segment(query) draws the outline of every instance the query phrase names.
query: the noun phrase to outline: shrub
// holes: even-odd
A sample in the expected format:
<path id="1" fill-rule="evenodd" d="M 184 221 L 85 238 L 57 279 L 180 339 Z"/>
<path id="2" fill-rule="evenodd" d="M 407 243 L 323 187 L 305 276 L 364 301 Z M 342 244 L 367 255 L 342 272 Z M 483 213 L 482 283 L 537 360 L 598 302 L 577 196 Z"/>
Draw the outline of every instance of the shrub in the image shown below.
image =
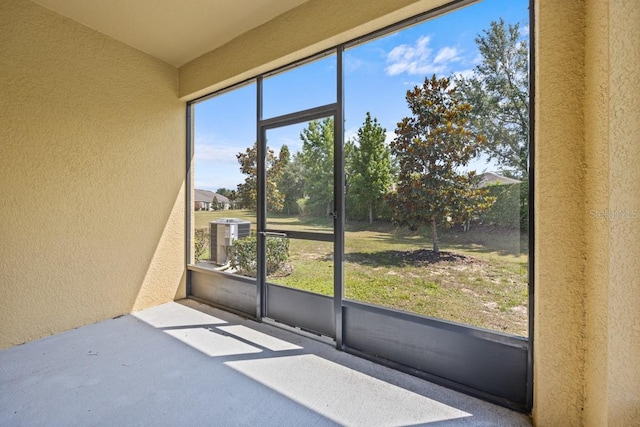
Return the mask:
<path id="1" fill-rule="evenodd" d="M 526 181 L 519 184 L 495 185 L 488 186 L 489 196 L 497 198 L 490 209 L 485 212 L 483 219 L 488 222 L 504 227 L 513 228 L 519 228 L 525 231 L 528 227 L 528 186 Z"/>
<path id="2" fill-rule="evenodd" d="M 306 198 L 300 198 L 296 200 L 296 205 L 298 213 L 302 216 L 306 216 L 308 213 L 307 205 L 308 199 Z"/>
<path id="3" fill-rule="evenodd" d="M 251 277 L 256 277 L 257 267 L 257 241 L 256 236 L 253 232 L 251 236 L 237 240 L 233 243 L 232 250 L 231 266 L 239 274 Z M 267 243 L 266 263 L 267 265 L 267 275 L 271 275 L 282 269 L 285 265 L 289 257 L 289 240 L 285 238 L 268 238 Z"/>
<path id="4" fill-rule="evenodd" d="M 210 232 L 208 228 L 201 228 L 195 230 L 194 235 L 194 253 L 195 261 L 199 262 L 204 259 L 204 254 L 208 251 L 210 242 Z"/>
<path id="5" fill-rule="evenodd" d="M 351 192 L 346 195 L 346 220 L 368 221 L 369 217 L 369 207 L 361 204 L 358 197 Z M 374 221 L 381 221 L 390 222 L 393 211 L 388 201 L 387 197 L 382 197 L 374 203 L 373 212 Z"/>
<path id="6" fill-rule="evenodd" d="M 271 275 L 279 271 L 285 264 L 289 257 L 289 240 L 286 238 L 271 238 L 267 240 L 267 254 L 266 258 L 267 270 L 267 275 Z"/>
<path id="7" fill-rule="evenodd" d="M 529 224 L 529 187 L 526 181 L 520 184 L 520 226 L 521 230 L 528 230 Z"/>

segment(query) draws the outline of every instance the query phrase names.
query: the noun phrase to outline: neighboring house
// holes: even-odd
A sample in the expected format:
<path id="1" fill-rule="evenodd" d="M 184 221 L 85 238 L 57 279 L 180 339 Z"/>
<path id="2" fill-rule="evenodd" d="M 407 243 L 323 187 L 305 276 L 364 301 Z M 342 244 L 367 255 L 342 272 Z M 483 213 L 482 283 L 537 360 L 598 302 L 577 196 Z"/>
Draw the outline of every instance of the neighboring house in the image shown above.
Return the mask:
<path id="1" fill-rule="evenodd" d="M 226 210 L 231 209 L 232 205 L 231 201 L 228 198 L 217 193 L 214 193 L 215 199 L 217 203 L 217 209 L 222 210 Z"/>
<path id="2" fill-rule="evenodd" d="M 231 204 L 230 200 L 226 197 L 211 191 L 195 189 L 194 192 L 194 210 L 226 210 L 231 208 Z M 214 198 L 217 203 L 215 207 L 213 203 Z"/>
<path id="3" fill-rule="evenodd" d="M 478 175 L 480 179 L 479 183 L 479 187 L 485 187 L 489 185 L 500 184 L 517 184 L 522 182 L 522 181 L 497 174 L 493 172 L 486 172 Z"/>

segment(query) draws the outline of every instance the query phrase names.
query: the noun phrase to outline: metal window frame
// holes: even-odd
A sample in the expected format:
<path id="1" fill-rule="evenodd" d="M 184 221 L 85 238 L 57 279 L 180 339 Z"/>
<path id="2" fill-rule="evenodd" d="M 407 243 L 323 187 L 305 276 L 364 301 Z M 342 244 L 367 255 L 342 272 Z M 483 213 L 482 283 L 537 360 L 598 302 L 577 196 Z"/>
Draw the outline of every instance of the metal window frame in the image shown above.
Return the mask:
<path id="1" fill-rule="evenodd" d="M 304 297 L 304 292 L 283 288 L 267 282 L 266 271 L 266 241 L 269 234 L 289 238 L 333 242 L 334 260 L 334 294 L 332 298 L 333 317 L 331 326 L 317 322 L 309 322 L 302 319 L 305 313 L 293 307 L 281 307 L 282 320 L 301 318 L 300 324 L 325 335 L 334 337 L 337 347 L 342 349 L 342 317 L 344 232 L 344 194 L 340 189 L 344 188 L 343 164 L 344 160 L 342 149 L 344 145 L 343 124 L 343 96 L 342 83 L 343 79 L 342 60 L 343 48 L 338 46 L 267 74 L 270 76 L 290 70 L 294 67 L 306 64 L 331 55 L 336 55 L 336 102 L 264 119 L 263 114 L 264 103 L 263 84 L 264 74 L 257 77 L 257 123 L 256 130 L 258 159 L 257 163 L 258 177 L 257 201 L 258 247 L 257 313 L 259 319 L 270 319 L 268 305 L 274 302 L 269 293 L 270 289 L 297 298 Z M 272 229 L 267 227 L 267 206 L 266 165 L 267 143 L 266 132 L 270 130 L 321 119 L 333 116 L 334 122 L 334 160 L 333 164 L 334 206 L 334 225 L 332 233 L 322 233 Z M 321 296 L 307 293 L 312 304 L 307 309 L 313 311 L 313 307 Z M 302 299 L 297 305 L 304 307 Z M 328 307 L 323 302 L 322 307 Z"/>
<path id="2" fill-rule="evenodd" d="M 210 281 L 209 277 L 225 277 L 227 281 L 245 279 L 229 277 L 222 273 L 212 273 L 190 264 L 192 253 L 191 245 L 192 175 L 191 165 L 194 152 L 194 104 L 256 82 L 257 101 L 256 114 L 256 136 L 269 129 L 332 115 L 336 118 L 334 122 L 334 180 L 335 218 L 333 239 L 334 243 L 334 294 L 335 342 L 337 348 L 395 368 L 443 385 L 522 412 L 530 412 L 533 404 L 533 363 L 535 286 L 534 282 L 535 212 L 534 164 L 535 154 L 535 83 L 533 71 L 535 67 L 535 25 L 534 0 L 529 0 L 529 180 L 528 186 L 529 198 L 528 316 L 529 337 L 516 337 L 437 319 L 426 318 L 344 299 L 344 233 L 345 225 L 344 174 L 344 127 L 343 123 L 344 103 L 343 55 L 345 50 L 477 2 L 479 0 L 455 0 L 442 6 L 377 30 L 355 39 L 193 100 L 187 103 L 186 196 L 186 245 L 185 252 L 187 295 L 192 295 L 192 275 L 197 275 L 199 284 Z M 474 337 L 526 351 L 526 397 L 518 402 L 489 393 L 431 373 L 418 370 L 414 367 L 348 346 L 344 341 L 345 313 L 355 309 L 371 313 L 383 312 L 391 319 L 428 325 L 433 324 L 442 330 L 461 328 L 467 336 Z M 337 58 L 336 103 L 262 120 L 262 85 L 263 79 L 335 53 Z M 256 319 L 260 321 L 264 312 L 266 297 L 264 290 L 257 286 L 256 293 Z M 266 181 L 263 175 L 262 180 L 258 177 L 258 197 L 266 191 Z M 266 203 L 258 209 L 263 213 L 257 215 L 258 227 L 261 220 L 266 221 Z M 266 146 L 262 147 L 258 144 L 259 161 L 263 162 Z M 295 234 L 287 231 L 277 230 L 267 230 L 265 221 L 261 229 L 267 232 Z M 259 251 L 258 263 L 266 264 L 265 251 Z M 258 242 L 266 245 L 266 235 L 258 235 Z M 266 277 L 259 277 L 262 282 L 266 285 Z M 336 112 L 327 114 L 330 107 Z M 232 311 L 238 308 L 229 307 Z"/>
<path id="3" fill-rule="evenodd" d="M 528 339 L 529 345 L 527 357 L 527 386 L 525 407 L 527 411 L 531 411 L 533 404 L 534 335 L 535 284 L 535 256 L 534 252 L 535 244 L 534 240 L 535 232 L 535 116 L 535 94 L 536 90 L 534 72 L 536 66 L 535 43 L 536 35 L 535 0 L 529 0 L 529 73 L 528 77 L 529 89 L 529 102 L 528 163 L 529 167 L 528 172 L 528 275 L 529 286 L 528 291 Z"/>

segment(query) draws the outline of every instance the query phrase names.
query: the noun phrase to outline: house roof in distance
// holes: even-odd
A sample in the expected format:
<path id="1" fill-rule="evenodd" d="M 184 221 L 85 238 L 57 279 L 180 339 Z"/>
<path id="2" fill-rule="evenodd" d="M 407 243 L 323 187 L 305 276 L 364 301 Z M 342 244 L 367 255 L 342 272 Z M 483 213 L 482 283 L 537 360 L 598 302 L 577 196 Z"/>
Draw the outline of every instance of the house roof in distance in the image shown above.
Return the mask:
<path id="1" fill-rule="evenodd" d="M 497 174 L 493 172 L 483 172 L 485 173 L 479 174 L 480 182 L 479 186 L 482 187 L 495 184 L 517 184 L 522 182 L 522 181 Z"/>
<path id="2" fill-rule="evenodd" d="M 217 199 L 218 203 L 230 203 L 228 198 L 212 191 L 206 190 L 194 189 L 194 202 L 205 202 L 209 203 L 212 202 L 214 197 Z"/>

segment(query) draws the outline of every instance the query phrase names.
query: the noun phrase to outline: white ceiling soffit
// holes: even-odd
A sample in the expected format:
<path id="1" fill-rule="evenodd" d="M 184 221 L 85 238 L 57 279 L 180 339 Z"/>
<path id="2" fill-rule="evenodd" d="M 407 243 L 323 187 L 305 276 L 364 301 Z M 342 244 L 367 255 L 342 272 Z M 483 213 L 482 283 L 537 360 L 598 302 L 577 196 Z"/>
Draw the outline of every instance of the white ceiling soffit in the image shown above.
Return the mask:
<path id="1" fill-rule="evenodd" d="M 36 3 L 173 65 L 178 67 L 226 43 L 240 35 L 309 0 L 32 0 Z"/>

